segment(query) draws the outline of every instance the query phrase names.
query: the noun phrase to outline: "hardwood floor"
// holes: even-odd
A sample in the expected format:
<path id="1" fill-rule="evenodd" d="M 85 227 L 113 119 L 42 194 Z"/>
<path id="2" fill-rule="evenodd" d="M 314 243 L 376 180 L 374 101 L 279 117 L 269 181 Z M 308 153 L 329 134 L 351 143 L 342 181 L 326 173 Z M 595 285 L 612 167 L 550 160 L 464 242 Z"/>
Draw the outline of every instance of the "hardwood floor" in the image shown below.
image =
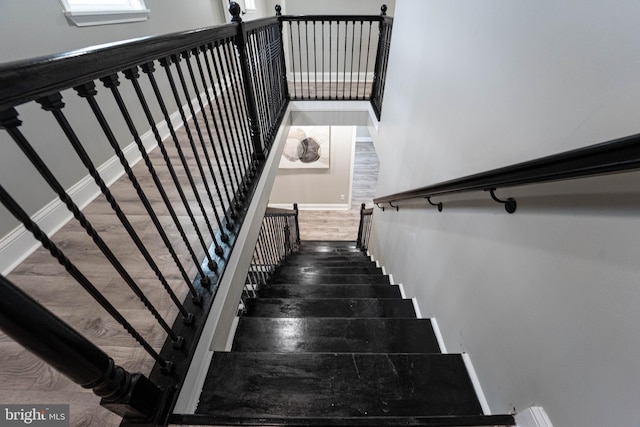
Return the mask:
<path id="1" fill-rule="evenodd" d="M 132 372 L 150 373 L 154 361 L 76 282 L 44 249 L 39 248 L 9 275 L 9 279 L 109 354 L 120 365 Z M 0 402 L 21 404 L 40 403 L 70 403 L 70 418 L 72 426 L 114 426 L 119 424 L 119 417 L 99 406 L 99 399 L 92 392 L 74 384 L 0 332 Z M 124 314 L 155 350 L 160 350 L 166 335 L 148 311 L 104 257 L 77 221 L 71 221 L 51 238 L 105 296 Z M 170 326 L 179 312 L 164 291 L 158 279 L 113 214 L 108 202 L 101 196 L 82 210 L 109 247 L 117 254 L 120 261 L 149 298 Z M 377 159 L 371 147 L 357 143 L 353 209 L 346 211 L 300 211 L 301 239 L 306 240 L 356 240 L 360 203 L 371 201 L 377 178 Z M 111 186 L 111 191 L 180 300 L 187 296 L 187 289 L 176 266 L 128 179 L 124 176 Z M 144 164 L 139 162 L 134 170 L 165 231 L 170 238 L 189 277 L 194 277 L 196 272 L 185 245 Z M 187 219 L 187 213 L 171 180 L 159 149 L 155 149 L 149 154 L 172 201 L 176 201 L 175 208 L 198 259 L 204 259 L 204 249 L 199 245 L 194 225 Z M 198 211 L 193 191 L 185 190 L 195 215 L 196 223 L 208 242 L 210 238 L 202 212 Z M 185 174 L 178 160 L 175 146 L 167 141 L 166 146 L 182 182 L 186 186 Z M 205 200 L 205 212 L 211 219 L 213 229 L 217 229 L 209 202 Z M 190 166 L 194 168 L 195 158 L 189 149 L 185 148 Z M 181 141 L 187 141 L 185 128 L 177 132 Z M 202 180 L 198 180 L 198 187 L 202 190 Z"/>
<path id="2" fill-rule="evenodd" d="M 379 163 L 372 141 L 361 142 L 357 141 L 355 152 L 351 210 L 301 210 L 299 216 L 301 240 L 356 240 L 360 218 L 359 213 L 361 204 L 365 203 L 368 207 L 372 206 L 372 200 L 376 191 Z"/>

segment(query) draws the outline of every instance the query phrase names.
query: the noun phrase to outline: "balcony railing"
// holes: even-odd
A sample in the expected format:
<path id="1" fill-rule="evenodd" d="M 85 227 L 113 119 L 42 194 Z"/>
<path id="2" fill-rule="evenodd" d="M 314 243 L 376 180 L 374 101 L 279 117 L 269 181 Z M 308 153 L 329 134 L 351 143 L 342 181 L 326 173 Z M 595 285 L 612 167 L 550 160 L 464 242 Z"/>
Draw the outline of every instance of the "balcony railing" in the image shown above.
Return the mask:
<path id="1" fill-rule="evenodd" d="M 336 99 L 369 100 L 380 117 L 392 20 L 385 16 L 295 17 L 280 16 L 242 23 L 239 6 L 232 4 L 233 23 L 210 28 L 126 41 L 0 66 L 0 125 L 3 150 L 10 145 L 19 164 L 29 165 L 42 179 L 41 188 L 26 190 L 8 180 L 0 183 L 0 202 L 68 274 L 68 278 L 92 297 L 87 309 L 107 313 L 156 364 L 148 376 L 127 373 L 92 342 L 80 338 L 66 323 L 55 321 L 62 338 L 49 334 L 34 334 L 35 322 L 19 326 L 24 320 L 0 311 L 0 327 L 12 331 L 10 335 L 80 384 L 104 397 L 103 405 L 127 419 L 159 422 L 170 411 L 176 390 L 180 388 L 256 186 L 290 99 Z M 69 210 L 86 241 L 83 255 L 45 230 L 29 213 L 30 191 L 54 193 L 60 206 Z M 98 189 L 104 203 L 98 217 L 83 211 L 70 192 L 66 164 L 51 160 L 51 153 L 63 153 L 64 162 L 80 164 Z M 291 250 L 293 227 L 289 215 L 274 215 L 286 228 L 258 244 L 258 265 L 264 257 Z M 0 276 L 0 287 L 26 312 L 40 313 L 40 320 L 52 317 L 39 303 L 15 291 L 12 277 Z M 116 301 L 130 291 L 143 306 L 149 320 L 130 319 Z M 127 180 L 112 186 L 96 153 L 106 153 L 118 163 Z M 64 357 L 52 356 L 51 348 L 66 339 L 75 340 Z M 326 49 L 309 43 L 309 36 L 324 33 L 329 37 Z M 332 62 L 321 66 L 300 65 L 303 57 Z M 150 324 L 162 330 L 162 340 L 153 339 L 159 334 L 145 327 Z M 74 375 L 83 366 L 91 367 L 90 372 Z"/>

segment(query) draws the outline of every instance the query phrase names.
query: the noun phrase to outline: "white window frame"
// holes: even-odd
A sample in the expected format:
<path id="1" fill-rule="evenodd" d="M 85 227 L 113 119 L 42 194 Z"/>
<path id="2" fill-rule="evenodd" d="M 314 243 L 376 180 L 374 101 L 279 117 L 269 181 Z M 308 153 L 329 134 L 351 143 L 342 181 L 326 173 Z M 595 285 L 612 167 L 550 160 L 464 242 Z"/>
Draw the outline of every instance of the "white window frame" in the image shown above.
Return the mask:
<path id="1" fill-rule="evenodd" d="M 136 22 L 144 21 L 148 19 L 150 11 L 146 6 L 143 0 L 60 0 L 62 4 L 65 16 L 78 27 Z"/>
<path id="2" fill-rule="evenodd" d="M 244 0 L 246 12 L 255 12 L 256 10 L 256 4 L 255 0 Z"/>

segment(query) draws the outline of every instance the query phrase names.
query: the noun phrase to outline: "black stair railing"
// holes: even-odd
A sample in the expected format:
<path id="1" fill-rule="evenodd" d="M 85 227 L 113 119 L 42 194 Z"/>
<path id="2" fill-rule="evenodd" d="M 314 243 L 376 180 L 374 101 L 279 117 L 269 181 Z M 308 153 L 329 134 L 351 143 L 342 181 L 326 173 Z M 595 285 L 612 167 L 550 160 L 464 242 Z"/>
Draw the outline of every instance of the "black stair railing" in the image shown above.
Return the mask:
<path id="1" fill-rule="evenodd" d="M 45 232 L 31 217 L 25 205 L 30 193 L 15 190 L 16 186 L 0 182 L 0 204 L 33 235 L 69 275 L 95 302 L 97 311 L 104 309 L 156 364 L 148 376 L 151 385 L 161 392 L 148 393 L 135 411 L 113 409 L 128 403 L 117 396 L 104 405 L 127 418 L 149 416 L 145 408 L 157 408 L 166 398 L 169 411 L 185 375 L 254 190 L 286 110 L 293 86 L 287 77 L 300 71 L 288 71 L 283 36 L 291 24 L 319 27 L 321 20 L 298 17 L 276 17 L 242 23 L 239 6 L 232 4 L 233 23 L 209 28 L 120 42 L 0 66 L 0 127 L 4 143 L 16 145 L 17 152 L 42 178 L 43 188 L 54 193 L 60 204 L 68 209 L 97 254 L 95 265 L 111 269 L 115 281 L 132 292 L 163 333 L 164 346 L 157 343 L 150 330 L 142 330 L 115 305 L 113 295 L 103 292 L 105 277 L 94 273 L 80 255 Z M 374 89 L 384 75 L 386 58 L 378 59 L 375 55 L 389 55 L 379 41 L 390 37 L 390 18 L 374 16 L 328 19 L 321 25 L 344 25 L 361 30 L 335 30 L 343 45 L 348 34 L 352 48 L 334 51 L 341 58 L 343 94 L 336 92 L 334 99 L 373 99 Z M 123 232 L 116 240 L 74 201 L 59 165 L 48 163 L 48 152 L 59 150 L 73 153 L 68 160 L 82 166 L 98 188 L 110 211 L 99 214 L 111 216 Z M 300 241 L 296 209 L 292 212 L 267 212 L 250 277 L 266 278 L 267 268 L 295 249 Z M 111 186 L 101 170 L 95 151 L 100 144 L 118 160 L 126 177 L 125 185 Z M 135 273 L 140 270 L 151 272 L 156 290 L 143 289 Z M 58 344 L 43 334 L 28 347 L 35 352 Z M 78 351 L 78 365 L 96 363 L 99 351 Z M 368 24 L 372 33 L 365 56 L 363 36 Z M 388 23 L 386 37 L 376 33 L 373 23 L 378 23 L 379 31 Z M 128 156 L 131 151 L 137 152 L 141 162 L 135 165 Z M 36 130 L 48 125 L 46 142 Z M 138 205 L 133 214 L 126 207 L 131 200 Z M 11 288 L 10 282 L 3 278 L 0 288 Z M 24 310 L 31 310 L 32 302 L 24 303 Z M 345 65 L 345 56 L 350 62 L 349 74 Z M 140 228 L 146 223 L 154 231 Z"/>
<path id="2" fill-rule="evenodd" d="M 244 298 L 253 298 L 261 287 L 269 282 L 270 278 L 277 268 L 287 256 L 297 251 L 300 244 L 298 213 L 297 203 L 292 210 L 285 209 L 267 208 L 252 257 L 251 264 L 246 279 L 239 310 L 243 311 L 246 307 Z"/>
<path id="3" fill-rule="evenodd" d="M 366 252 L 368 248 L 371 232 L 372 218 L 373 212 L 373 208 L 366 208 L 366 204 L 362 203 L 360 211 L 360 218 L 357 239 L 356 243 L 357 247 Z"/>
<path id="4" fill-rule="evenodd" d="M 383 4 L 380 16 L 356 15 L 344 15 L 278 16 L 283 28 L 283 36 L 286 52 L 288 90 L 292 100 L 367 100 L 371 102 L 376 115 L 380 119 L 393 22 L 393 18 L 386 16 L 387 7 Z M 278 15 L 281 10 L 276 7 Z"/>

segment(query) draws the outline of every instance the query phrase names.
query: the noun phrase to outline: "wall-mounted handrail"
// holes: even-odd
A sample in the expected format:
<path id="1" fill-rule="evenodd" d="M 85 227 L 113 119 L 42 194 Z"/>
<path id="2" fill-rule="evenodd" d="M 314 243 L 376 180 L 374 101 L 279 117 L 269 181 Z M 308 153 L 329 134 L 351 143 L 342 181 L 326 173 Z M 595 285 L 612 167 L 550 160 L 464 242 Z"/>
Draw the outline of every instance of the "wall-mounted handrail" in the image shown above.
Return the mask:
<path id="1" fill-rule="evenodd" d="M 629 136 L 519 163 L 423 187 L 375 198 L 373 202 L 377 204 L 392 203 L 412 199 L 475 191 L 490 191 L 502 188 L 554 181 L 567 180 L 634 170 L 640 169 L 640 134 Z"/>

